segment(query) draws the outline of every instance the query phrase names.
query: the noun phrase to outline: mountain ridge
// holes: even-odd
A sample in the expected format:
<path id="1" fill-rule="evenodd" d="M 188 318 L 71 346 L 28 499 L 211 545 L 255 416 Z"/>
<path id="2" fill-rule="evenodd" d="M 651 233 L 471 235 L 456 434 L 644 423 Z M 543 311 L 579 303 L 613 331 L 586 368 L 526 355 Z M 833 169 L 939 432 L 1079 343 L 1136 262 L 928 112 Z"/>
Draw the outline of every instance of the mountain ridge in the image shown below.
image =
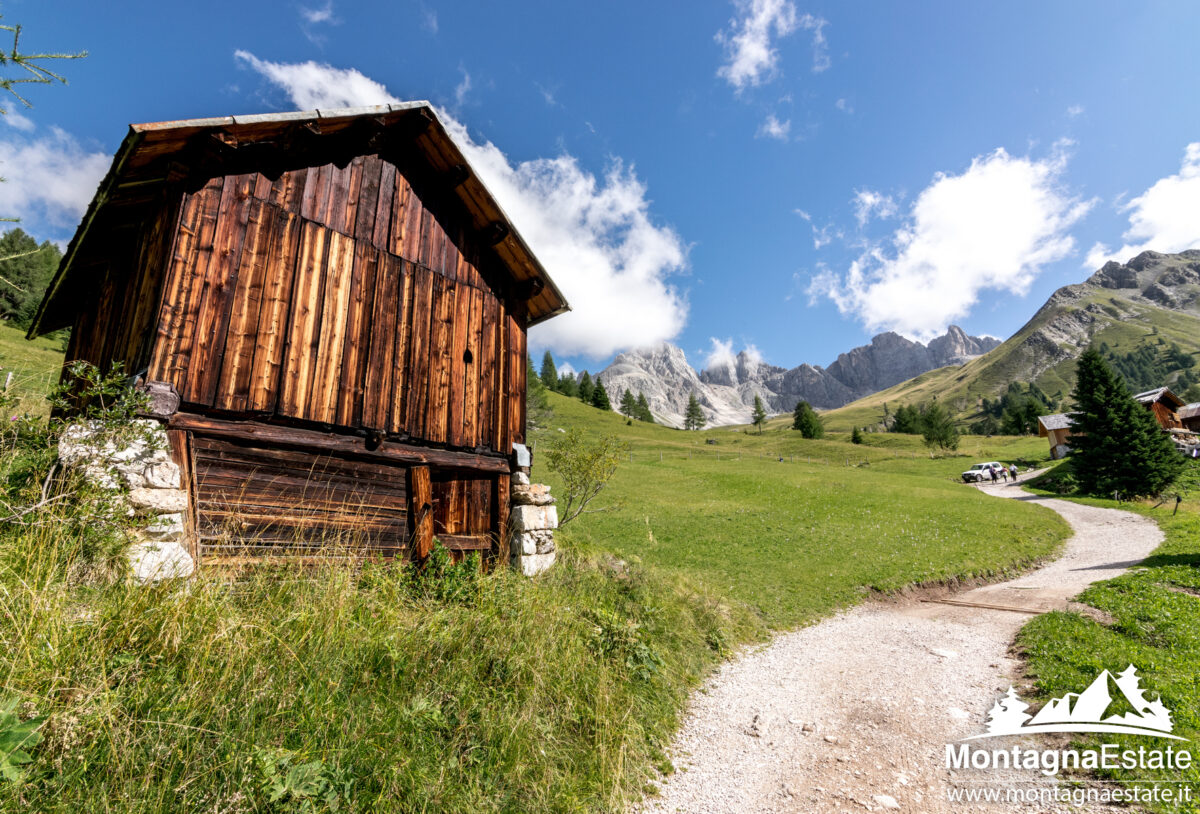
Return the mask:
<path id="1" fill-rule="evenodd" d="M 754 396 L 760 396 L 770 413 L 790 412 L 801 398 L 821 409 L 835 408 L 930 370 L 948 365 L 960 365 L 1001 344 L 995 337 L 971 337 L 957 326 L 950 326 L 946 333 L 925 344 L 909 340 L 891 331 L 874 336 L 870 343 L 840 354 L 827 368 L 806 363 L 788 369 L 767 363 L 744 350 L 731 360 L 697 372 L 687 361 L 685 351 L 669 343 L 623 352 L 598 375 L 614 399 L 627 387 L 633 394 L 644 393 L 658 422 L 681 427 L 689 396 L 695 392 L 710 425 L 750 423 Z"/>

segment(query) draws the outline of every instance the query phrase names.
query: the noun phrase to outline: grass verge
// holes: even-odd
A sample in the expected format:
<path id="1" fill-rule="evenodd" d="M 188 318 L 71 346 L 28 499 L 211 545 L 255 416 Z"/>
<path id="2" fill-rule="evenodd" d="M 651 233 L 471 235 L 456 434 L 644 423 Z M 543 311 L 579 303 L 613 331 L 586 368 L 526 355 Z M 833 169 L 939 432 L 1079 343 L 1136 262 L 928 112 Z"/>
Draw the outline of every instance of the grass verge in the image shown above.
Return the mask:
<path id="1" fill-rule="evenodd" d="M 1181 484 L 1187 494 L 1175 513 L 1173 499 L 1155 509 L 1153 502 L 1120 503 L 1105 499 L 1071 498 L 1087 505 L 1131 511 L 1154 519 L 1165 533 L 1164 543 L 1139 567 L 1120 577 L 1092 585 L 1078 599 L 1112 617 L 1112 624 L 1104 624 L 1077 613 L 1057 612 L 1039 616 L 1024 626 L 1017 640 L 1041 701 L 1083 689 L 1104 668 L 1116 673 L 1132 663 L 1137 666 L 1152 699 L 1157 692 L 1173 714 L 1174 734 L 1196 741 L 1200 736 L 1200 513 L 1195 484 L 1200 481 L 1200 466 L 1193 464 Z M 1181 782 L 1200 792 L 1200 766 L 1184 770 L 1113 770 L 1097 772 L 1100 777 L 1125 784 L 1138 780 Z M 1162 742 L 1148 737 L 1120 736 L 1124 748 L 1158 748 Z M 1187 808 L 1164 803 L 1149 804 L 1151 811 L 1197 811 L 1199 803 Z M 1062 480 L 1062 471 L 1038 484 L 1046 494 L 1057 494 L 1055 489 L 1045 490 Z M 1091 746 L 1112 741 L 1114 736 L 1088 736 L 1080 741 Z"/>

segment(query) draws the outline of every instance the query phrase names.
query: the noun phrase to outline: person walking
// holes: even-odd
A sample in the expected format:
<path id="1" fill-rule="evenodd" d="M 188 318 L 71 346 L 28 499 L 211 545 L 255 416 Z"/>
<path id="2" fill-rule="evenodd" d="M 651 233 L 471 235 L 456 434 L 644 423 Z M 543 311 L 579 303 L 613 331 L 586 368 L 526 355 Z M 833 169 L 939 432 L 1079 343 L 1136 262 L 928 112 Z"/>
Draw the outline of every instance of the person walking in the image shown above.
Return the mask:
<path id="1" fill-rule="evenodd" d="M 998 474 L 997 470 L 999 467 L 993 466 L 989 468 L 992 483 L 995 484 L 998 482 Z"/>
<path id="2" fill-rule="evenodd" d="M 1017 465 L 1015 463 L 1010 466 L 1010 472 L 1012 480 L 1014 483 L 1018 480 L 1018 476 L 1019 472 Z"/>

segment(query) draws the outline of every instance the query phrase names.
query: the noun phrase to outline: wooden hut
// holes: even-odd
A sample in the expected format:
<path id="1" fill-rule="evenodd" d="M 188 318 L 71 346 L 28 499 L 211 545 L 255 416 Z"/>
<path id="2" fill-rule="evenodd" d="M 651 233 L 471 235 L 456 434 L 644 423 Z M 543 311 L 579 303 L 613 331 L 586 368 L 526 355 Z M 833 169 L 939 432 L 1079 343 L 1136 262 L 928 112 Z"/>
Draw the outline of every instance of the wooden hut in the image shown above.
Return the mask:
<path id="1" fill-rule="evenodd" d="M 377 107 L 175 121 L 131 127 L 67 251 L 32 326 L 29 337 L 71 326 L 67 357 L 110 369 L 118 362 L 150 390 L 188 493 L 187 529 L 192 554 L 198 561 L 251 552 L 302 551 L 348 536 L 377 551 L 424 556 L 436 535 L 450 550 L 496 551 L 506 524 L 515 446 L 525 442 L 526 330 L 568 309 L 566 301 L 470 166 L 427 102 Z"/>
<path id="2" fill-rule="evenodd" d="M 1161 427 L 1165 430 L 1177 429 L 1183 426 L 1178 417 L 1177 412 L 1185 403 L 1167 387 L 1161 387 L 1152 390 L 1137 394 L 1133 397 L 1152 412 Z"/>

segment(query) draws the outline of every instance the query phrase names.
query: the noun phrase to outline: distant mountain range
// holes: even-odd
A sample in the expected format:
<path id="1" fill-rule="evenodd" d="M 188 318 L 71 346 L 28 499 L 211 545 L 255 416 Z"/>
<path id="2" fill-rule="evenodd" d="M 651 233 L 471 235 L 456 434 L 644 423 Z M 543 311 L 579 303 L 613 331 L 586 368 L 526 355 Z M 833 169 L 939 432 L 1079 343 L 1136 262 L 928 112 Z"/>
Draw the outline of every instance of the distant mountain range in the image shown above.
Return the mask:
<path id="1" fill-rule="evenodd" d="M 754 396 L 759 395 L 770 413 L 791 412 L 798 400 L 806 400 L 815 407 L 825 409 L 838 407 L 933 369 L 951 365 L 961 365 L 998 346 L 1001 341 L 992 337 L 972 337 L 954 325 L 946 333 L 923 345 L 890 332 L 875 336 L 870 343 L 842 354 L 827 368 L 806 364 L 790 369 L 767 364 L 743 351 L 729 363 L 698 372 L 687 363 L 685 352 L 670 343 L 622 353 L 599 375 L 614 402 L 624 389 L 645 395 L 657 421 L 680 427 L 690 393 L 695 393 L 711 425 L 750 423 Z"/>
<path id="2" fill-rule="evenodd" d="M 835 429 L 876 423 L 882 415 L 882 405 L 925 403 L 935 397 L 963 418 L 975 414 L 982 399 L 1000 396 L 1011 382 L 1034 382 L 1051 398 L 1067 398 L 1074 384 L 1076 359 L 1090 345 L 1107 345 L 1110 352 L 1125 355 L 1149 345 L 1162 351 L 1174 344 L 1200 361 L 1200 249 L 1174 254 L 1145 251 L 1125 263 L 1108 262 L 1084 282 L 1059 288 L 1017 333 L 996 348 L 958 368 L 928 372 L 864 397 L 829 416 Z M 1174 385 L 1177 370 L 1156 384 Z"/>

